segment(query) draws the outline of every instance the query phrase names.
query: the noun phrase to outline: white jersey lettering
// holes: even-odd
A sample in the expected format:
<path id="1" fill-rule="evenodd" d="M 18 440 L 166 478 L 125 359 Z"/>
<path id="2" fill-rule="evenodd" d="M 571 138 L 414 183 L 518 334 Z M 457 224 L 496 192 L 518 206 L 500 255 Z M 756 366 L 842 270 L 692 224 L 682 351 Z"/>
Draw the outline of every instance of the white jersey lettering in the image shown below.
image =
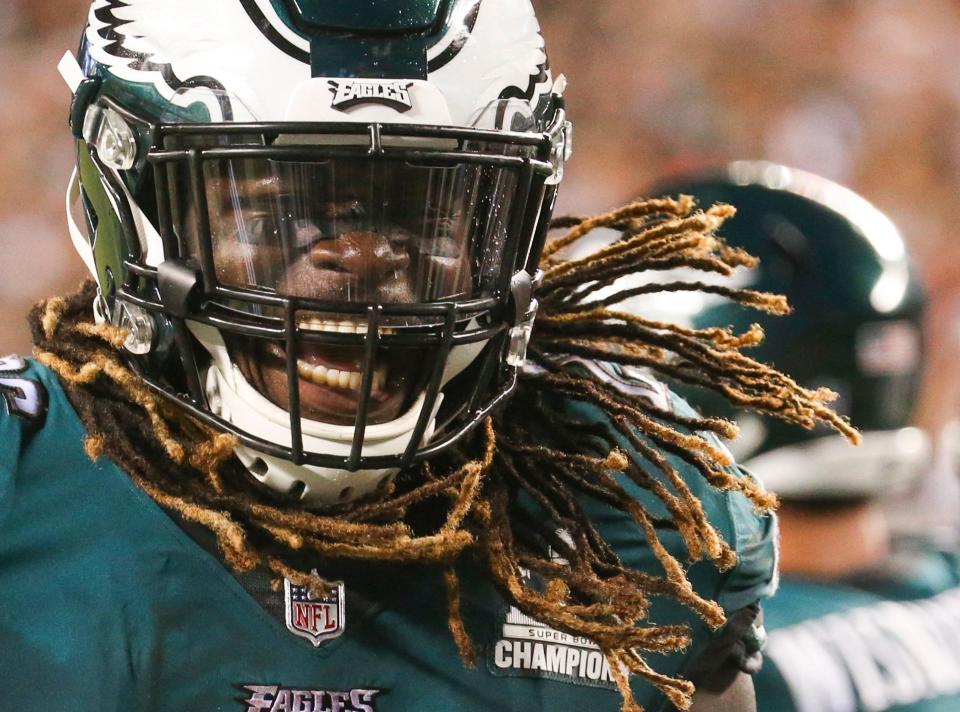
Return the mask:
<path id="1" fill-rule="evenodd" d="M 790 690 L 797 712 L 855 712 L 859 710 L 880 711 L 899 705 L 907 705 L 944 695 L 960 694 L 960 589 L 954 589 L 927 600 L 907 602 L 886 602 L 824 617 L 770 632 L 765 655 L 776 664 Z"/>

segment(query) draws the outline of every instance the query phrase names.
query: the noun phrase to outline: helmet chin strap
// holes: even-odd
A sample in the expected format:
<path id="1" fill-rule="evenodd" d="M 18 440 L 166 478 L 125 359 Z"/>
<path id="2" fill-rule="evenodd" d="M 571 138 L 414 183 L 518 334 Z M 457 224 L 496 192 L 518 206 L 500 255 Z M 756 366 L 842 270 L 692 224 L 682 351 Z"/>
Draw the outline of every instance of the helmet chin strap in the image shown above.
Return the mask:
<path id="1" fill-rule="evenodd" d="M 909 427 L 896 430 L 864 432 L 861 446 L 853 449 L 841 438 L 826 436 L 762 453 L 743 462 L 743 466 L 759 479 L 765 487 L 786 499 L 839 499 L 854 498 L 875 499 L 903 493 L 928 470 L 932 453 L 930 438 L 922 429 Z"/>

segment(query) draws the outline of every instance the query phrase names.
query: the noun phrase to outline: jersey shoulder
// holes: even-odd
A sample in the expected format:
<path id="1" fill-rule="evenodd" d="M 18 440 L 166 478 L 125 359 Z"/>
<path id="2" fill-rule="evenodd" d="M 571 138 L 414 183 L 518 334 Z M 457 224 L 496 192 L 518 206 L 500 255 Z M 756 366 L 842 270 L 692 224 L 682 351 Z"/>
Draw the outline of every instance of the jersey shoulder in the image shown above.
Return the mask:
<path id="1" fill-rule="evenodd" d="M 791 576 L 785 576 L 780 582 L 776 595 L 764 604 L 765 627 L 769 630 L 781 629 L 880 603 L 886 599 L 879 595 L 844 583 L 833 581 L 822 581 Z"/>
<path id="2" fill-rule="evenodd" d="M 777 531 L 775 516 L 757 514 L 754 504 L 740 492 L 719 490 L 709 483 L 694 466 L 675 454 L 658 448 L 649 438 L 643 437 L 647 444 L 656 448 L 675 469 L 684 483 L 701 503 L 709 521 L 737 555 L 737 565 L 723 575 L 709 574 L 701 592 L 717 601 L 728 611 L 737 610 L 771 594 L 776 587 Z M 567 367 L 589 371 L 592 376 L 626 394 L 644 400 L 654 409 L 688 419 L 698 415 L 685 400 L 647 370 L 606 362 L 578 360 Z M 656 517 L 669 518 L 669 513 L 660 500 L 651 493 L 624 478 L 623 486 Z M 633 536 L 634 528 L 618 527 L 615 521 L 603 527 L 604 512 L 598 512 L 605 535 L 609 533 L 613 542 L 629 545 L 628 536 Z M 578 403 L 570 405 L 571 413 L 583 420 L 596 420 L 605 417 L 598 409 Z M 644 558 L 651 554 L 640 534 L 632 550 L 638 560 L 630 562 L 640 568 L 649 564 Z M 679 559 L 687 558 L 679 539 L 664 531 L 664 542 Z M 699 432 L 715 449 L 730 454 L 723 442 L 712 433 Z M 736 478 L 749 478 L 749 474 L 734 464 L 723 469 Z M 622 440 L 617 444 L 641 462 L 643 458 L 629 442 Z M 650 462 L 648 473 L 658 478 L 662 476 Z M 675 429 L 690 435 L 690 430 L 681 425 L 672 424 Z M 673 486 L 664 478 L 665 486 Z"/>
<path id="3" fill-rule="evenodd" d="M 47 385 L 42 380 L 36 362 L 14 355 L 0 357 L 0 393 L 4 399 L 0 412 L 0 420 L 6 428 L 15 423 L 14 418 L 19 420 L 20 424 L 35 428 L 44 426 L 49 400 Z"/>
<path id="4" fill-rule="evenodd" d="M 11 355 L 0 358 L 0 523 L 12 504 L 13 491 L 23 491 L 24 482 L 34 477 L 37 471 L 48 468 L 53 463 L 67 471 L 74 463 L 67 460 L 69 454 L 83 453 L 84 430 L 57 377 L 44 366 L 32 359 Z"/>
<path id="5" fill-rule="evenodd" d="M 11 486 L 13 474 L 18 468 L 24 447 L 31 438 L 45 426 L 50 399 L 49 386 L 42 377 L 38 366 L 33 362 L 15 355 L 0 357 L 0 505 L 5 500 L 4 493 Z"/>
<path id="6" fill-rule="evenodd" d="M 709 560 L 691 561 L 683 539 L 676 527 L 668 524 L 673 517 L 661 499 L 623 474 L 619 484 L 658 522 L 657 533 L 660 542 L 686 569 L 687 578 L 697 593 L 720 604 L 731 624 L 721 632 L 712 631 L 702 619 L 668 597 L 656 597 L 652 603 L 648 620 L 658 625 L 686 625 L 692 631 L 692 645 L 682 654 L 670 655 L 661 665 L 660 672 L 684 675 L 721 686 L 730 669 L 754 670 L 760 658 L 754 654 L 762 645 L 762 624 L 757 618 L 758 602 L 770 596 L 777 586 L 777 529 L 775 516 L 758 514 L 752 501 L 738 491 L 722 491 L 713 486 L 693 464 L 646 436 L 638 424 L 637 434 L 654 453 L 652 460 L 617 432 L 616 445 L 629 455 L 647 474 L 676 495 L 680 480 L 702 507 L 707 519 L 736 555 L 736 564 L 723 572 Z M 586 371 L 609 386 L 649 405 L 649 413 L 662 413 L 662 423 L 688 436 L 693 431 L 681 424 L 698 416 L 688 403 L 647 370 L 605 362 L 581 360 L 566 367 Z M 622 511 L 588 502 L 583 502 L 592 521 L 628 567 L 658 576 L 663 569 L 646 537 Z M 565 407 L 566 416 L 592 426 L 603 423 L 607 416 L 599 409 L 572 398 Z M 717 450 L 729 454 L 725 445 L 710 432 L 697 432 Z M 734 464 L 723 468 L 737 479 L 751 476 Z M 675 471 L 670 476 L 659 468 L 656 459 L 666 460 Z"/>
<path id="7" fill-rule="evenodd" d="M 758 708 L 772 712 L 807 712 L 816 709 L 835 709 L 832 700 L 842 700 L 844 710 L 861 710 L 856 678 L 844 661 L 846 635 L 844 631 L 858 615 L 858 611 L 866 611 L 882 603 L 883 599 L 867 592 L 833 582 L 784 577 L 775 596 L 764 603 L 764 623 L 768 635 L 764 653 L 764 665 L 754 677 Z"/>

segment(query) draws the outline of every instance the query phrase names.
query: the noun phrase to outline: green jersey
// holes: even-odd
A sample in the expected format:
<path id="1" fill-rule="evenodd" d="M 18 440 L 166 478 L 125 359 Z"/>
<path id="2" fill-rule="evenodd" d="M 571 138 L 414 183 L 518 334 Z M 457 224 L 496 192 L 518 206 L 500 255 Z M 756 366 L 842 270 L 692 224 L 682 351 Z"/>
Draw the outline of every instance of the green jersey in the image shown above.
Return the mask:
<path id="1" fill-rule="evenodd" d="M 4 709 L 35 707 L 50 712 L 130 710 L 162 712 L 426 712 L 510 710 L 619 710 L 620 702 L 606 660 L 594 643 L 549 628 L 510 607 L 469 561 L 461 564 L 464 618 L 483 655 L 475 670 L 463 666 L 446 624 L 446 598 L 440 573 L 429 569 L 346 563 L 319 572 L 338 585 L 325 597 L 287 582 L 277 591 L 262 574 L 233 575 L 223 563 L 205 531 L 196 531 L 159 507 L 110 460 L 91 461 L 82 448 L 86 433 L 54 375 L 37 364 L 8 359 L 0 362 L 0 382 L 7 405 L 0 403 L 0 677 Z M 683 472 L 718 529 L 740 556 L 740 565 L 722 574 L 708 564 L 692 565 L 689 576 L 701 595 L 717 599 L 730 613 L 749 606 L 768 593 L 774 574 L 773 521 L 756 516 L 742 494 L 716 492 L 688 468 Z M 660 573 L 646 541 L 614 511 L 596 506 L 596 522 L 628 564 Z M 690 622 L 695 642 L 686 656 L 656 656 L 654 667 L 668 673 L 682 673 L 712 641 L 710 631 L 677 604 L 657 600 L 650 616 L 655 623 Z M 634 684 L 639 700 L 652 711 L 665 706 L 662 697 L 639 679 Z M 664 540 L 679 555 L 680 543 L 674 532 L 664 532 Z"/>
<path id="2" fill-rule="evenodd" d="M 916 578 L 888 579 L 873 574 L 843 583 L 818 582 L 785 577 L 777 594 L 765 604 L 765 625 L 769 633 L 763 668 L 755 678 L 759 711 L 768 712 L 860 712 L 888 710 L 898 712 L 954 712 L 960 709 L 960 589 L 949 557 L 937 552 L 916 552 L 909 567 L 894 567 L 902 573 L 909 569 Z"/>

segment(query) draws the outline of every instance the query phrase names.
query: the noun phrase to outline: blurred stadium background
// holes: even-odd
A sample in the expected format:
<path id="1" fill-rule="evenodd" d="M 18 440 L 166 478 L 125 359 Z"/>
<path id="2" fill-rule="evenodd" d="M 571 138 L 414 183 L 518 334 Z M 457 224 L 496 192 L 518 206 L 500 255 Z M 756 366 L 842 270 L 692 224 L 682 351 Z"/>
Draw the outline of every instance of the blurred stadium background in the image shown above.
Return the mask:
<path id="1" fill-rule="evenodd" d="M 960 4 L 952 0 L 673 0 L 669 2 L 536 0 L 555 71 L 567 74 L 569 105 L 577 125 L 576 152 L 561 201 L 561 212 L 596 212 L 627 201 L 664 174 L 735 159 L 767 159 L 810 170 L 854 188 L 890 215 L 901 228 L 921 266 L 933 297 L 928 334 L 931 358 L 919 421 L 934 426 L 960 410 L 960 240 L 955 235 L 960 193 Z M 89 0 L 7 0 L 0 4 L 0 146 L 0 303 L 0 351 L 27 353 L 30 343 L 23 315 L 37 298 L 74 287 L 84 276 L 69 244 L 63 222 L 63 196 L 72 161 L 66 118 L 68 94 L 55 69 L 61 54 L 76 46 Z"/>

